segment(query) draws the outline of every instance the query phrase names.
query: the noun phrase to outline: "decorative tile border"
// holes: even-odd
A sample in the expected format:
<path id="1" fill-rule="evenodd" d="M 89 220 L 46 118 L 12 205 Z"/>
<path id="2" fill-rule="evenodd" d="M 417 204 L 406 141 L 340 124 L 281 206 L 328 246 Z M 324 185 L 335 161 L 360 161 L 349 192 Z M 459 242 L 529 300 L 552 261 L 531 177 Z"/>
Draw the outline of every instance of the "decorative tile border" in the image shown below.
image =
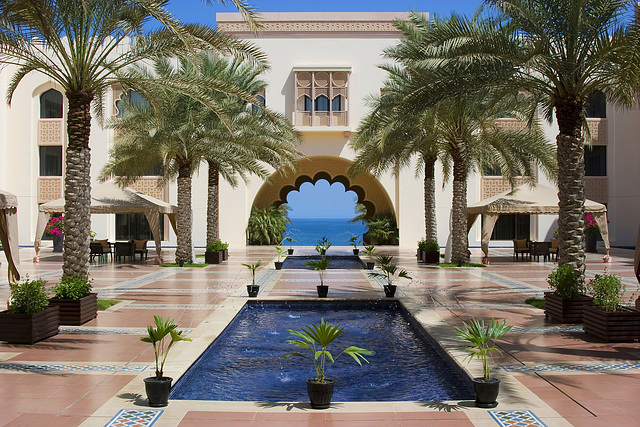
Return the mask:
<path id="1" fill-rule="evenodd" d="M 457 309 L 463 308 L 466 309 L 523 309 L 532 308 L 532 306 L 528 304 L 443 304 L 436 306 L 436 308 Z"/>
<path id="2" fill-rule="evenodd" d="M 529 410 L 514 410 L 510 411 L 502 410 L 490 410 L 489 413 L 492 417 L 501 427 L 520 426 L 547 427 L 542 421 Z"/>
<path id="3" fill-rule="evenodd" d="M 88 364 L 44 364 L 10 363 L 2 362 L 0 365 L 0 370 L 30 372 L 142 372 L 147 369 L 150 365 L 102 365 L 98 364 L 94 365 Z"/>
<path id="4" fill-rule="evenodd" d="M 636 361 L 627 361 L 629 362 L 609 363 L 587 364 L 564 363 L 556 364 L 518 365 L 506 365 L 498 368 L 508 372 L 608 372 L 631 371 L 640 370 L 640 362 Z"/>
<path id="5" fill-rule="evenodd" d="M 106 334 L 126 334 L 141 335 L 147 334 L 147 330 L 142 328 L 111 328 L 89 327 L 64 327 L 63 326 L 59 327 L 59 333 L 72 334 L 95 334 L 99 335 Z M 193 331 L 190 329 L 180 329 L 186 334 L 187 334 Z"/>
<path id="6" fill-rule="evenodd" d="M 562 333 L 583 332 L 583 328 L 580 326 L 553 326 L 533 328 L 522 327 L 514 326 L 511 330 L 512 332 L 523 333 L 544 333 L 542 334 L 551 333 Z"/>
<path id="7" fill-rule="evenodd" d="M 104 427 L 151 427 L 159 418 L 163 414 L 164 410 L 150 410 L 128 409 L 123 409 L 118 412 Z"/>

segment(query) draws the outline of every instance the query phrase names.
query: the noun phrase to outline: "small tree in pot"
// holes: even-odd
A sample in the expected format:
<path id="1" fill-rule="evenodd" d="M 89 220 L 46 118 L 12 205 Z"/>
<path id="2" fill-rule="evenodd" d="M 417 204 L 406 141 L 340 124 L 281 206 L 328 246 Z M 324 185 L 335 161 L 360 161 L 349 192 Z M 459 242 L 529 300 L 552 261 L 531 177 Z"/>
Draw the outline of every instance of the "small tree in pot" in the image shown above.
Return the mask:
<path id="1" fill-rule="evenodd" d="M 215 240 L 217 241 L 207 243 L 205 253 L 205 263 L 210 264 L 219 264 L 223 261 L 224 255 L 224 251 L 229 246 L 220 240 Z"/>
<path id="2" fill-rule="evenodd" d="M 332 246 L 332 243 L 325 237 L 327 236 L 323 236 L 322 238 L 317 241 L 316 250 L 318 252 L 322 255 L 325 255 L 327 250 Z"/>
<path id="3" fill-rule="evenodd" d="M 92 287 L 92 279 L 73 276 L 64 276 L 57 285 L 52 288 L 55 296 L 49 300 L 49 306 L 56 306 L 60 308 L 60 325 L 81 325 L 93 319 L 97 316 L 97 293 L 91 293 Z"/>
<path id="4" fill-rule="evenodd" d="M 323 298 L 327 296 L 328 292 L 328 286 L 324 285 L 324 275 L 325 271 L 331 263 L 331 259 L 324 256 L 323 255 L 319 261 L 311 260 L 306 262 L 305 265 L 312 267 L 312 269 L 318 271 L 320 276 L 320 280 L 321 284 L 317 288 L 318 297 Z"/>
<path id="5" fill-rule="evenodd" d="M 358 244 L 362 244 L 362 240 L 360 239 L 359 241 L 359 236 L 358 236 L 355 235 L 350 238 L 350 245 L 353 246 L 353 253 L 354 255 L 358 255 L 359 254 L 359 250 L 357 247 Z"/>
<path id="6" fill-rule="evenodd" d="M 275 248 L 277 252 L 278 256 L 278 261 L 276 262 L 274 262 L 275 268 L 277 270 L 281 270 L 282 266 L 281 258 L 284 256 L 286 256 L 287 250 L 284 249 L 284 248 L 277 246 Z"/>
<path id="7" fill-rule="evenodd" d="M 173 345 L 177 342 L 182 341 L 191 341 L 191 339 L 182 337 L 183 331 L 178 331 L 173 319 L 169 318 L 165 320 L 160 316 L 154 316 L 155 328 L 151 325 L 147 326 L 147 336 L 139 338 L 142 342 L 151 343 L 154 349 L 155 363 L 155 377 L 144 378 L 146 393 L 151 407 L 161 407 L 167 405 L 171 388 L 172 378 L 163 376 L 163 369 L 168 354 Z"/>
<path id="8" fill-rule="evenodd" d="M 474 388 L 476 395 L 475 405 L 482 408 L 492 408 L 498 405 L 497 398 L 499 391 L 500 379 L 492 378 L 490 367 L 493 352 L 501 353 L 493 341 L 498 339 L 505 335 L 513 326 L 507 326 L 505 320 L 499 323 L 492 319 L 490 324 L 485 325 L 484 320 L 471 319 L 469 324 L 463 322 L 464 329 L 456 327 L 455 330 L 460 340 L 468 341 L 470 344 L 465 346 L 466 350 L 472 352 L 466 356 L 465 360 L 469 359 L 469 363 L 474 358 L 481 359 L 483 370 L 483 378 L 473 378 Z"/>
<path id="9" fill-rule="evenodd" d="M 592 304 L 593 298 L 586 295 L 584 295 L 585 289 L 580 277 L 568 264 L 563 264 L 551 272 L 547 279 L 549 286 L 553 291 L 544 293 L 545 305 L 545 315 L 554 320 L 564 323 L 578 323 L 582 322 L 582 313 L 584 307 Z"/>
<path id="10" fill-rule="evenodd" d="M 260 260 L 258 262 L 251 264 L 240 264 L 246 267 L 251 271 L 252 277 L 252 281 L 251 285 L 246 285 L 247 291 L 249 297 L 257 297 L 259 290 L 259 285 L 255 285 L 255 277 L 256 271 L 262 264 Z"/>
<path id="11" fill-rule="evenodd" d="M 296 241 L 293 237 L 292 235 L 287 235 L 284 239 L 288 244 L 289 246 L 288 251 L 288 255 L 293 255 L 294 251 L 293 246 L 292 248 L 292 243 Z"/>
<path id="12" fill-rule="evenodd" d="M 368 259 L 367 263 L 367 269 L 372 270 L 375 266 L 375 262 L 373 261 L 375 253 L 376 247 L 372 244 L 365 247 L 364 252 Z"/>
<path id="13" fill-rule="evenodd" d="M 320 326 L 313 324 L 302 327 L 300 332 L 289 328 L 289 333 L 301 339 L 288 340 L 285 342 L 307 350 L 311 353 L 310 357 L 297 352 L 288 353 L 284 357 L 295 356 L 313 360 L 317 377 L 307 380 L 307 388 L 312 408 L 317 409 L 325 409 L 329 407 L 333 393 L 334 380 L 325 377 L 325 370 L 334 363 L 341 354 L 348 354 L 362 367 L 362 361 L 368 362 L 364 356 L 373 354 L 372 351 L 351 345 L 334 357 L 326 348 L 344 332 L 344 328 L 326 323 L 322 317 Z"/>
<path id="14" fill-rule="evenodd" d="M 392 298 L 395 294 L 397 286 L 393 284 L 393 282 L 396 276 L 401 278 L 412 279 L 406 270 L 399 270 L 396 264 L 392 264 L 393 256 L 385 255 L 380 255 L 377 259 L 380 270 L 378 271 L 372 271 L 368 273 L 369 277 L 374 278 L 382 278 L 387 282 L 384 286 L 385 295 Z"/>

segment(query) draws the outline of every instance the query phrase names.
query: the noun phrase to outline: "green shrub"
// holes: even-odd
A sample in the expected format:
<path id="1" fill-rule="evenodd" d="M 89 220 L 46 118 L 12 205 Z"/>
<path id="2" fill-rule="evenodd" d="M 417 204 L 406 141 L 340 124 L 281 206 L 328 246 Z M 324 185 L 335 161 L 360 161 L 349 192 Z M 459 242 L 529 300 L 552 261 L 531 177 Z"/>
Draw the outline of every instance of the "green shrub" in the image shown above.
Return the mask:
<path id="1" fill-rule="evenodd" d="M 11 303 L 10 312 L 15 313 L 31 314 L 43 311 L 49 304 L 47 292 L 45 288 L 45 281 L 42 279 L 31 280 L 27 277 L 24 281 L 16 284 L 10 284 Z"/>
<path id="2" fill-rule="evenodd" d="M 544 309 L 545 307 L 545 300 L 541 298 L 532 297 L 525 299 L 525 303 L 529 304 L 535 307 L 540 309 Z"/>
<path id="3" fill-rule="evenodd" d="M 422 239 L 418 241 L 418 249 L 424 252 L 425 251 L 426 243 L 427 241 L 424 239 Z"/>
<path id="4" fill-rule="evenodd" d="M 60 283 L 53 287 L 54 298 L 61 299 L 66 299 L 77 300 L 89 294 L 92 288 L 92 280 L 88 278 L 86 279 L 74 276 L 65 276 L 60 281 Z"/>
<path id="5" fill-rule="evenodd" d="M 569 264 L 563 264 L 551 272 L 547 279 L 550 288 L 553 289 L 556 295 L 562 298 L 574 298 L 579 296 L 584 293 L 584 288 L 580 282 L 580 275 L 572 269 Z"/>
<path id="6" fill-rule="evenodd" d="M 229 244 L 220 240 L 216 240 L 218 241 L 207 243 L 206 248 L 206 252 L 217 252 L 222 251 L 228 248 Z"/>
<path id="7" fill-rule="evenodd" d="M 254 245 L 279 245 L 283 240 L 283 236 L 287 229 L 287 225 L 290 221 L 287 214 L 289 207 L 284 204 L 277 208 L 273 206 L 263 209 L 254 209 L 251 213 L 248 223 L 247 229 L 247 233 L 249 244 Z"/>
<path id="8" fill-rule="evenodd" d="M 366 220 L 366 225 L 368 228 L 366 235 L 369 240 L 374 240 L 379 245 L 385 245 L 390 244 L 397 230 L 397 224 L 393 215 L 391 214 L 380 214 L 374 216 L 371 218 Z"/>
<path id="9" fill-rule="evenodd" d="M 593 304 L 597 307 L 604 311 L 613 312 L 617 311 L 623 304 L 623 297 L 626 287 L 621 281 L 619 276 L 607 274 L 606 273 L 602 275 L 596 274 L 594 278 L 589 282 L 588 287 L 589 292 L 594 298 Z"/>
<path id="10" fill-rule="evenodd" d="M 440 247 L 437 241 L 433 240 L 426 240 L 424 244 L 424 248 L 423 251 L 429 253 L 439 253 L 440 251 Z"/>

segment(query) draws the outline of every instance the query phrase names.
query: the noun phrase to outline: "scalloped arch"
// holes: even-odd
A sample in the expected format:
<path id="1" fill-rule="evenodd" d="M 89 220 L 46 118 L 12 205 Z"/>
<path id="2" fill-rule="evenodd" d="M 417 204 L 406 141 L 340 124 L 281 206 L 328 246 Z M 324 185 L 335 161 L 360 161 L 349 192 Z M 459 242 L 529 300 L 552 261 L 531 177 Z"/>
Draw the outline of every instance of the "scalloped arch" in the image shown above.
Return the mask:
<path id="1" fill-rule="evenodd" d="M 395 211 L 387 191 L 377 178 L 367 172 L 361 174 L 356 177 L 352 177 L 347 174 L 347 170 L 351 166 L 352 162 L 344 158 L 331 156 L 312 156 L 297 160 L 297 168 L 295 172 L 278 171 L 271 175 L 270 179 L 262 185 L 254 199 L 252 208 L 265 208 L 272 205 L 278 206 L 286 202 L 287 196 L 291 191 L 299 190 L 301 185 L 307 182 L 314 184 L 321 179 L 327 180 L 331 184 L 340 183 L 344 186 L 346 191 L 352 191 L 358 196 L 358 203 L 362 203 L 367 209 L 367 215 L 371 216 L 377 213 L 392 213 L 395 217 Z"/>

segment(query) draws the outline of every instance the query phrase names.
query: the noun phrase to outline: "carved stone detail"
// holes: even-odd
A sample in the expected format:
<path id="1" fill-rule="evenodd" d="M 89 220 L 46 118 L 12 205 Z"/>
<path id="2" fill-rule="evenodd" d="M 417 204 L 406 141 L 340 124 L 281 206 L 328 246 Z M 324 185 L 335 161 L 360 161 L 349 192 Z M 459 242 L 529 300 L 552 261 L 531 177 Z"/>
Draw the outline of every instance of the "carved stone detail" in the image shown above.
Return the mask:
<path id="1" fill-rule="evenodd" d="M 38 126 L 39 139 L 38 140 L 38 145 L 41 146 L 64 145 L 64 119 L 39 119 Z"/>
<path id="2" fill-rule="evenodd" d="M 515 131 L 520 131 L 526 127 L 526 123 L 520 120 L 512 118 L 502 118 L 497 120 L 497 126 L 504 130 Z"/>
<path id="3" fill-rule="evenodd" d="M 392 21 L 262 21 L 263 28 L 262 33 L 277 32 L 300 32 L 304 33 L 317 32 L 373 32 L 400 33 L 394 26 Z M 248 25 L 243 22 L 218 22 L 217 25 L 220 30 L 230 33 L 250 33 Z"/>
<path id="4" fill-rule="evenodd" d="M 481 200 L 483 200 L 505 191 L 511 190 L 511 186 L 508 180 L 503 179 L 501 176 L 483 176 L 481 182 Z M 522 185 L 524 182 L 523 178 L 516 178 L 516 186 Z"/>
<path id="5" fill-rule="evenodd" d="M 163 186 L 161 177 L 151 176 L 146 177 L 142 177 L 136 181 L 136 182 L 129 186 L 129 188 L 158 199 L 169 203 L 169 196 L 168 187 Z"/>
<path id="6" fill-rule="evenodd" d="M 45 177 L 38 177 L 38 203 L 45 203 L 54 200 L 58 199 L 64 196 L 63 187 L 63 178 L 55 176 L 49 176 Z"/>
<path id="7" fill-rule="evenodd" d="M 608 177 L 593 177 L 585 176 L 585 196 L 587 199 L 601 203 L 608 203 Z"/>

